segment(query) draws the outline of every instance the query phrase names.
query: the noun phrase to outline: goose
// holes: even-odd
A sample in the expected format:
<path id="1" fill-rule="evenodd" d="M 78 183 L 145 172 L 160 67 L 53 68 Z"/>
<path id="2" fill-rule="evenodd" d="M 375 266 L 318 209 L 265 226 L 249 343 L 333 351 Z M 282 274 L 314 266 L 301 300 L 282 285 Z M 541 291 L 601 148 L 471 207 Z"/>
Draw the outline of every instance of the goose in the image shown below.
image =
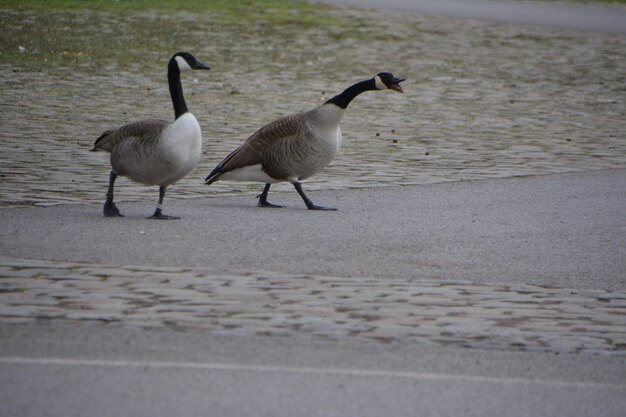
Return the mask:
<path id="1" fill-rule="evenodd" d="M 110 173 L 109 184 L 103 211 L 105 217 L 124 217 L 114 203 L 114 184 L 118 175 L 125 176 L 134 181 L 146 185 L 159 185 L 159 200 L 154 214 L 148 218 L 167 220 L 179 218 L 163 214 L 162 207 L 167 186 L 176 183 L 191 171 L 200 160 L 202 143 L 201 130 L 196 118 L 189 112 L 184 97 L 180 77 L 181 72 L 191 70 L 210 70 L 208 66 L 198 61 L 192 54 L 185 52 L 178 52 L 171 57 L 168 64 L 168 82 L 175 115 L 174 122 L 157 119 L 150 119 L 135 121 L 112 130 L 107 130 L 96 140 L 92 151 L 102 151 L 109 152 L 112 169 Z"/>
<path id="2" fill-rule="evenodd" d="M 319 172 L 332 161 L 341 147 L 342 139 L 339 123 L 349 103 L 357 96 L 366 91 L 390 89 L 401 93 L 405 92 L 400 85 L 405 79 L 395 77 L 392 73 L 380 72 L 373 78 L 356 83 L 337 95 L 309 111 L 280 118 L 266 125 L 254 133 L 240 146 L 219 163 L 205 179 L 207 185 L 219 180 L 251 181 L 265 183 L 265 187 L 259 196 L 258 207 L 284 207 L 267 202 L 267 197 L 271 184 L 288 181 L 293 185 L 309 210 L 337 210 L 332 208 L 315 205 L 304 192 L 300 182 Z"/>

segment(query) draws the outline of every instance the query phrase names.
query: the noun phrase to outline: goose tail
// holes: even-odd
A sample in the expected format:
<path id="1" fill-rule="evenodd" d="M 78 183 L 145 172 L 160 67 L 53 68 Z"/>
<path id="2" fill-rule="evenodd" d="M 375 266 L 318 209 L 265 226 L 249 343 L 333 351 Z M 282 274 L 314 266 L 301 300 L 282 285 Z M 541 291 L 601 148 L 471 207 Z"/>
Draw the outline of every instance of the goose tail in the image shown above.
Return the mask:
<path id="1" fill-rule="evenodd" d="M 209 185 L 218 180 L 219 178 L 224 172 L 222 169 L 221 163 L 220 165 L 216 166 L 211 172 L 205 179 L 205 185 Z"/>
<path id="2" fill-rule="evenodd" d="M 112 133 L 113 133 L 113 130 L 107 130 L 98 137 L 95 142 L 92 149 L 89 151 L 93 152 L 100 151 L 100 150 L 109 151 L 106 146 L 106 142 L 107 142 L 106 138 Z"/>

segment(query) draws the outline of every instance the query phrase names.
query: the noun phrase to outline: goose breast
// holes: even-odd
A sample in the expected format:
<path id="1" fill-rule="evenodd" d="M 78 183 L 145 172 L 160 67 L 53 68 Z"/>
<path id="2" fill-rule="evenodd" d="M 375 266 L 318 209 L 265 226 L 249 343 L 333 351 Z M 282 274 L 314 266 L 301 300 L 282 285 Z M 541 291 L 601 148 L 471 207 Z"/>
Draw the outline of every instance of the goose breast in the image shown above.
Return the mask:
<path id="1" fill-rule="evenodd" d="M 142 184 L 165 186 L 173 184 L 182 178 L 194 168 L 201 158 L 201 147 L 202 143 L 200 126 L 192 114 L 186 113 L 174 122 L 151 127 L 146 129 L 143 135 L 129 136 L 113 150 L 111 157 L 111 163 L 116 172 Z"/>

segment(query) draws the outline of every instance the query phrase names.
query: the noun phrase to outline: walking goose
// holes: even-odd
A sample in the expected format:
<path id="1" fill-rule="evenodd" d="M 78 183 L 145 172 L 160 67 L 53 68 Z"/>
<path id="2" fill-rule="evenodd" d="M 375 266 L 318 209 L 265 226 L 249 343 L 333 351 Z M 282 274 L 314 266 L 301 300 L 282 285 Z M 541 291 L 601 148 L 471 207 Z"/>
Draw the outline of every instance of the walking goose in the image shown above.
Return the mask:
<path id="1" fill-rule="evenodd" d="M 114 193 L 114 183 L 118 175 L 125 176 L 134 181 L 147 185 L 159 185 L 159 198 L 156 210 L 150 219 L 178 219 L 178 217 L 164 215 L 161 210 L 167 186 L 176 183 L 192 170 L 200 160 L 202 140 L 200 127 L 195 117 L 189 112 L 184 97 L 180 77 L 181 72 L 196 69 L 209 70 L 210 68 L 196 59 L 191 53 L 179 52 L 172 56 L 168 64 L 168 76 L 169 88 L 176 118 L 173 122 L 157 119 L 147 119 L 129 123 L 118 128 L 104 132 L 96 141 L 91 151 L 105 151 L 111 154 L 110 160 L 112 167 L 106 201 L 103 209 L 104 217 L 123 217 L 113 201 Z"/>
<path id="2" fill-rule="evenodd" d="M 221 161 L 206 178 L 206 184 L 210 184 L 218 180 L 254 181 L 265 183 L 265 188 L 259 196 L 258 207 L 283 207 L 268 202 L 267 197 L 271 184 L 288 180 L 293 185 L 309 210 L 337 210 L 316 205 L 304 193 L 300 181 L 310 177 L 320 171 L 333 160 L 341 146 L 342 138 L 339 124 L 347 106 L 358 95 L 366 91 L 389 89 L 403 93 L 400 83 L 405 79 L 396 77 L 390 73 L 383 72 L 370 79 L 356 83 L 323 104 L 307 112 L 297 114 L 278 119 L 266 125 L 254 133 L 238 148 Z"/>

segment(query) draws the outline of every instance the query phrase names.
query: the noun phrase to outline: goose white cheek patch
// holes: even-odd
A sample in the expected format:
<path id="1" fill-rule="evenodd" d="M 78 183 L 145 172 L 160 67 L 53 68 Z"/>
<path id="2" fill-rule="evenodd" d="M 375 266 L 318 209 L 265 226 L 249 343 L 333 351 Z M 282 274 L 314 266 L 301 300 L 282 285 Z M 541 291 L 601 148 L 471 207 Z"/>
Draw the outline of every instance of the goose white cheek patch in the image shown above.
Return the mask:
<path id="1" fill-rule="evenodd" d="M 180 56 L 176 56 L 176 61 L 181 72 L 184 71 L 191 70 L 191 68 L 185 59 Z"/>
<path id="2" fill-rule="evenodd" d="M 381 78 L 377 75 L 374 79 L 375 79 L 375 84 L 377 89 L 382 90 L 387 89 L 387 87 L 383 82 Z"/>

